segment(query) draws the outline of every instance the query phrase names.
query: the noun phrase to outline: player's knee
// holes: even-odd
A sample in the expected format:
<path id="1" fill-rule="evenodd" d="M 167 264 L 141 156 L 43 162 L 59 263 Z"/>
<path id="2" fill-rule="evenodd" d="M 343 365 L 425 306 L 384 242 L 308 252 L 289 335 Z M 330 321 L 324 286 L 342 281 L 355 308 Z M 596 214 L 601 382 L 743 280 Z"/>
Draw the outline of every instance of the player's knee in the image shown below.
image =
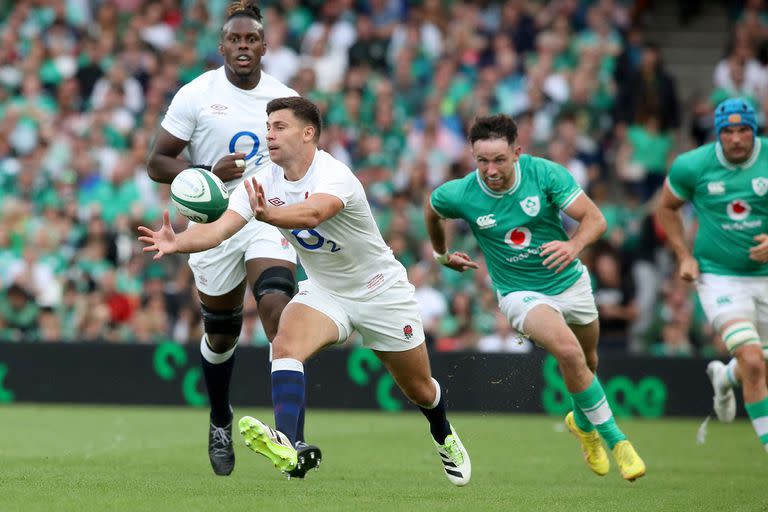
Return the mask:
<path id="1" fill-rule="evenodd" d="M 429 406 L 435 400 L 436 390 L 433 382 L 431 378 L 424 380 L 412 381 L 404 383 L 401 388 L 404 393 L 409 400 L 419 406 Z"/>
<path id="2" fill-rule="evenodd" d="M 293 273 L 290 269 L 282 266 L 273 266 L 263 271 L 257 279 L 253 286 L 253 294 L 260 309 L 262 306 L 262 300 L 267 297 L 273 294 L 277 294 L 289 299 L 292 298 L 295 292 L 295 281 Z M 271 305 L 265 303 L 266 308 Z"/>
<path id="3" fill-rule="evenodd" d="M 235 309 L 227 311 L 214 311 L 201 304 L 204 327 L 207 336 L 208 344 L 212 351 L 218 353 L 223 353 L 230 349 L 236 344 L 242 328 L 243 320 L 242 305 Z"/>
<path id="4" fill-rule="evenodd" d="M 578 342 L 563 342 L 554 349 L 552 350 L 552 354 L 561 366 L 565 368 L 574 368 L 588 365 L 587 364 L 586 357 Z"/>
<path id="5" fill-rule="evenodd" d="M 273 360 L 277 359 L 288 358 L 297 359 L 301 360 L 301 359 L 297 350 L 298 347 L 295 341 L 290 337 L 278 332 L 274 337 L 271 343 L 272 345 L 272 356 Z"/>

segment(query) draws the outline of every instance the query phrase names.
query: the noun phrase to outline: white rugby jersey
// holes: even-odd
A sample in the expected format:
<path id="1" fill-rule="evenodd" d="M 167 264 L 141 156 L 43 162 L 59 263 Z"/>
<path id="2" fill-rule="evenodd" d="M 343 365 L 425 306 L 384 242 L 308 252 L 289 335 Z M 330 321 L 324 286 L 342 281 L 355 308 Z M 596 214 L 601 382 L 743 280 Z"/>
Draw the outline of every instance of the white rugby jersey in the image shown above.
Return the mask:
<path id="1" fill-rule="evenodd" d="M 286 181 L 282 168 L 275 164 L 270 165 L 268 171 L 259 175 L 268 203 L 277 207 L 303 202 L 310 194 L 323 193 L 338 197 L 345 206 L 338 214 L 323 222 L 314 229 L 279 229 L 295 248 L 310 280 L 330 293 L 352 299 L 370 298 L 384 291 L 399 280 L 407 279 L 405 268 L 395 257 L 384 241 L 372 215 L 363 186 L 348 167 L 324 151 L 318 149 L 309 170 L 300 181 Z M 254 217 L 244 185 L 239 185 L 230 197 L 229 208 L 248 220 Z"/>
<path id="2" fill-rule="evenodd" d="M 270 163 L 266 140 L 267 103 L 272 99 L 290 96 L 298 96 L 297 92 L 283 84 L 262 70 L 259 84 L 251 90 L 243 90 L 230 83 L 223 67 L 206 72 L 181 88 L 174 97 L 161 124 L 163 128 L 175 137 L 189 142 L 187 147 L 193 164 L 212 166 L 223 156 L 236 152 L 246 153 L 246 167 L 243 177 L 249 177 L 265 169 Z M 230 193 L 242 180 L 230 180 L 226 183 Z"/>

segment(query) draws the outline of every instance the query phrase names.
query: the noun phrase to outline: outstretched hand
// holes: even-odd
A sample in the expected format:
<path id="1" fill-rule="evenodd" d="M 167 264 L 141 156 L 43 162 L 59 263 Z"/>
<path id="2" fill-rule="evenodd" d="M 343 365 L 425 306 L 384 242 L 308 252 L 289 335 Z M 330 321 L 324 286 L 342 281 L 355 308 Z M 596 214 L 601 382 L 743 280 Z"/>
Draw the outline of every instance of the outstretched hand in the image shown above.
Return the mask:
<path id="1" fill-rule="evenodd" d="M 459 252 L 448 253 L 448 259 L 443 265 L 456 271 L 463 272 L 469 269 L 478 269 L 479 265 L 471 259 L 469 255 Z"/>
<path id="2" fill-rule="evenodd" d="M 253 211 L 255 217 L 259 220 L 263 220 L 266 213 L 267 206 L 264 189 L 261 184 L 260 185 L 254 176 L 250 180 L 246 179 L 244 183 L 248 196 L 250 205 Z"/>
<path id="3" fill-rule="evenodd" d="M 168 210 L 163 211 L 163 223 L 161 227 L 158 231 L 154 231 L 144 226 L 138 227 L 138 231 L 143 235 L 138 237 L 138 240 L 148 245 L 142 249 L 145 252 L 157 252 L 153 258 L 156 260 L 167 254 L 172 254 L 177 252 L 176 235 L 171 224 Z"/>

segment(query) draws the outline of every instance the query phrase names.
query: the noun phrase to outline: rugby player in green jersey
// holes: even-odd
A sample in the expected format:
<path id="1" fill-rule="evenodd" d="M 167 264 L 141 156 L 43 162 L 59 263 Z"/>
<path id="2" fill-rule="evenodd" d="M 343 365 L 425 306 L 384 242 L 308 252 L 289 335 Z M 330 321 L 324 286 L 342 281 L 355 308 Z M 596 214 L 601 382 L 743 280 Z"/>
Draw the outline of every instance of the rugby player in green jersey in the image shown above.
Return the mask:
<path id="1" fill-rule="evenodd" d="M 755 110 L 745 99 L 733 98 L 722 102 L 715 108 L 715 125 L 717 141 L 679 155 L 672 165 L 662 193 L 658 211 L 660 220 L 678 260 L 679 276 L 686 281 L 695 282 L 701 302 L 708 318 L 722 338 L 733 358 L 727 366 L 719 361 L 712 361 L 706 368 L 714 389 L 714 410 L 721 421 L 732 421 L 737 411 L 733 387 L 741 385 L 746 409 L 761 442 L 768 452 L 768 396 L 765 361 L 768 356 L 768 235 L 768 148 L 762 148 L 768 140 L 758 137 Z M 682 222 L 678 210 L 687 202 L 691 202 L 696 211 L 699 225 L 692 253 L 686 243 Z"/>
<path id="2" fill-rule="evenodd" d="M 515 121 L 506 114 L 477 118 L 470 130 L 469 141 L 478 168 L 463 178 L 447 182 L 433 191 L 425 208 L 426 221 L 436 258 L 439 263 L 458 271 L 476 267 L 466 254 L 448 251 L 442 218 L 460 218 L 468 222 L 483 253 L 502 311 L 513 327 L 552 354 L 558 362 L 575 409 L 566 416 L 566 425 L 580 440 L 586 462 L 592 471 L 600 476 L 608 474 L 610 463 L 601 441 L 601 436 L 613 452 L 623 478 L 632 481 L 646 474 L 645 464 L 617 425 L 600 383 L 594 373 L 597 365 L 598 317 L 588 273 L 578 258 L 580 251 L 600 237 L 606 228 L 605 219 L 593 202 L 586 196 L 566 169 L 552 161 L 521 154 Z M 561 210 L 580 223 L 571 239 L 564 230 L 560 216 Z"/>

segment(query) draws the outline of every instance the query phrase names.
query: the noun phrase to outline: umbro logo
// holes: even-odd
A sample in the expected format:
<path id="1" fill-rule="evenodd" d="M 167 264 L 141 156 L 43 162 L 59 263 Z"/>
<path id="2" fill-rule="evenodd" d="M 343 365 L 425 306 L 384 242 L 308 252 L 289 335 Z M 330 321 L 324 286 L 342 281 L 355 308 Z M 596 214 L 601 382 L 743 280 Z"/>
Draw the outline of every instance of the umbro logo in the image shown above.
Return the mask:
<path id="1" fill-rule="evenodd" d="M 486 229 L 492 227 L 496 225 L 496 221 L 494 218 L 494 214 L 487 214 L 489 215 L 484 215 L 477 218 L 476 221 L 477 226 L 481 229 Z"/>
<path id="2" fill-rule="evenodd" d="M 284 205 L 286 203 L 280 199 L 275 197 L 276 198 L 270 198 L 267 200 L 271 205 L 275 206 L 275 207 Z"/>

